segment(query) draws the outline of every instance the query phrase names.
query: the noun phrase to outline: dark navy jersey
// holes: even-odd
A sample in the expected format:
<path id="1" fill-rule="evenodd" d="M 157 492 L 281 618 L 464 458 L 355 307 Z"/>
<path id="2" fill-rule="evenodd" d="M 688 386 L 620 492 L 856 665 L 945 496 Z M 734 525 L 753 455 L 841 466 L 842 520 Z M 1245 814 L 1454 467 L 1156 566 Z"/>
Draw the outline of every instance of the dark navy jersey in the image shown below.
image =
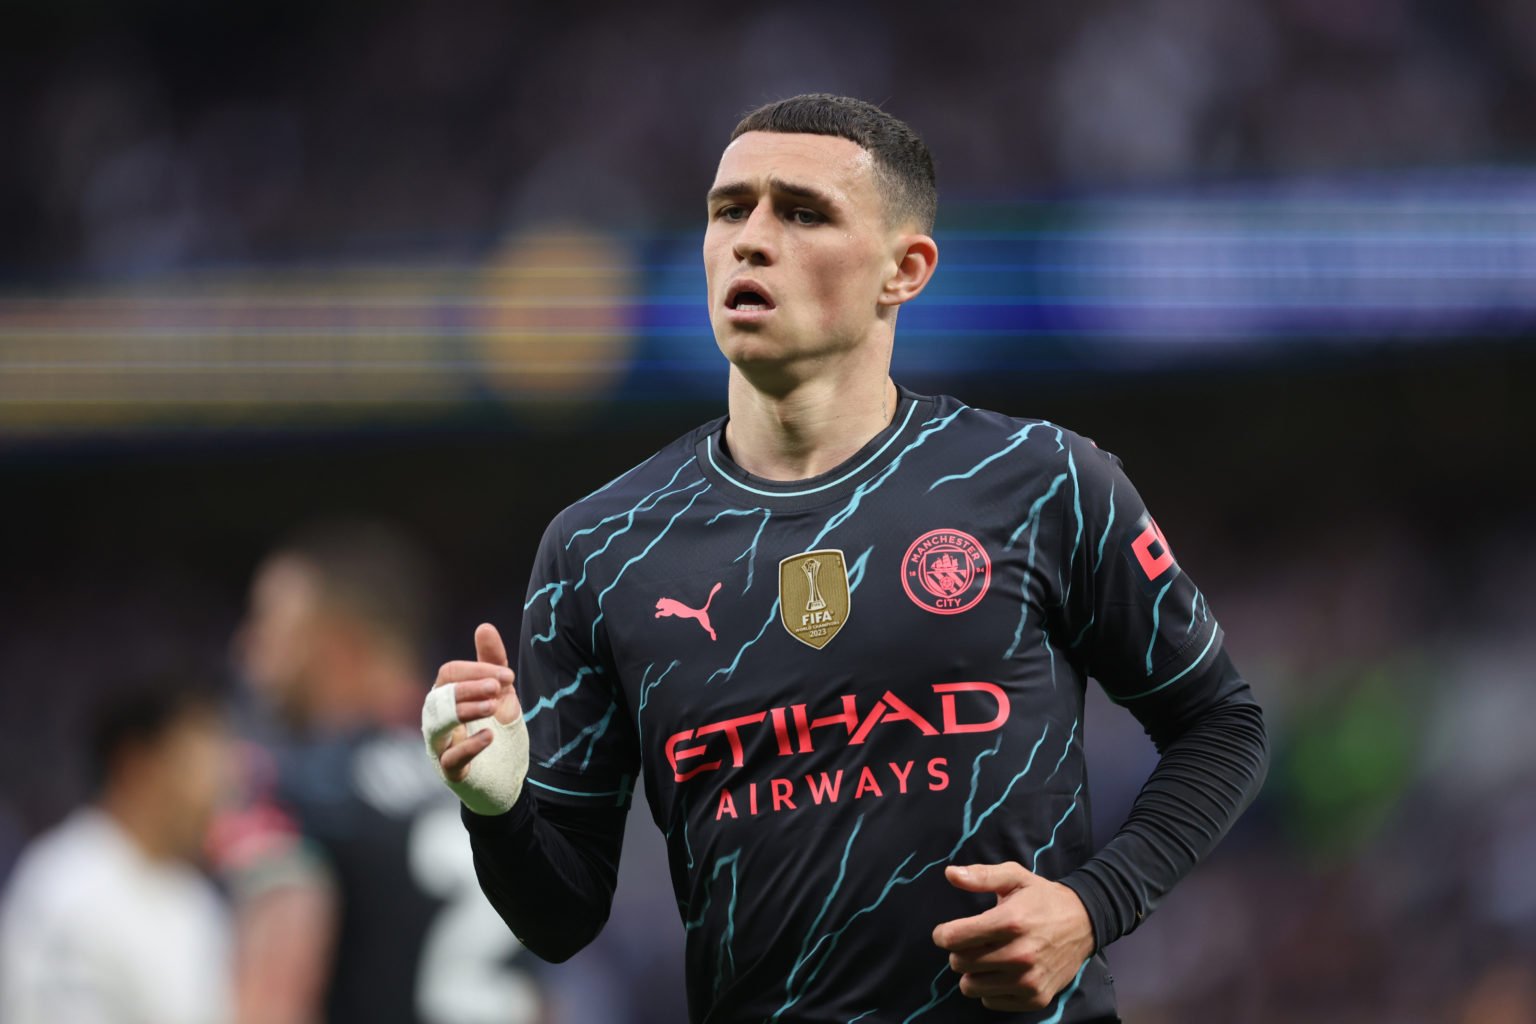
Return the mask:
<path id="1" fill-rule="evenodd" d="M 983 912 L 995 898 L 960 892 L 945 882 L 944 865 L 1015 861 L 1053 880 L 1071 875 L 1093 852 L 1083 753 L 1083 707 L 1088 676 L 1154 728 L 1159 714 L 1200 701 L 1223 643 L 1219 625 L 1113 457 L 1067 429 L 904 392 L 891 425 L 841 466 L 812 480 L 777 484 L 745 474 L 722 449 L 723 419 L 704 425 L 558 515 L 543 538 L 527 597 L 516 680 L 531 735 L 530 785 L 540 804 L 624 806 L 642 772 L 653 818 L 668 840 L 672 880 L 685 930 L 690 1008 L 695 1021 L 994 1021 L 1006 1018 L 965 997 L 930 933 L 938 923 Z M 1114 1015 L 1114 995 L 1102 955 L 1092 957 L 1048 1010 L 1005 1019 L 1080 1022 Z"/>
<path id="2" fill-rule="evenodd" d="M 323 884 L 334 894 L 338 918 L 322 1018 L 332 1022 L 368 1021 L 407 1024 L 532 1024 L 541 1019 L 542 999 L 530 967 L 535 963 L 483 902 L 456 805 L 422 751 L 419 731 L 411 729 L 362 729 L 306 741 L 268 743 L 265 776 L 249 806 L 223 828 L 230 839 L 226 865 L 239 895 L 249 898 L 266 888 L 294 881 Z"/>

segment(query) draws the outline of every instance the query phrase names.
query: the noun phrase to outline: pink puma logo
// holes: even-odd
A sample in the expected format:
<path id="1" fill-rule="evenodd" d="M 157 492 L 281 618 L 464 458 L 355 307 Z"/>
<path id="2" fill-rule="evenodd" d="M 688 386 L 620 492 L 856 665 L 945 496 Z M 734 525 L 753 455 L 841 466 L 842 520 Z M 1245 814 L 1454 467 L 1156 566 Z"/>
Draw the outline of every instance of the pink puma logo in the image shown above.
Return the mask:
<path id="1" fill-rule="evenodd" d="M 708 634 L 711 640 L 715 641 L 717 637 L 709 618 L 709 607 L 716 593 L 721 589 L 722 583 L 717 582 L 711 590 L 704 606 L 699 609 L 694 609 L 672 598 L 664 597 L 657 600 L 655 618 L 674 616 L 697 621 Z"/>

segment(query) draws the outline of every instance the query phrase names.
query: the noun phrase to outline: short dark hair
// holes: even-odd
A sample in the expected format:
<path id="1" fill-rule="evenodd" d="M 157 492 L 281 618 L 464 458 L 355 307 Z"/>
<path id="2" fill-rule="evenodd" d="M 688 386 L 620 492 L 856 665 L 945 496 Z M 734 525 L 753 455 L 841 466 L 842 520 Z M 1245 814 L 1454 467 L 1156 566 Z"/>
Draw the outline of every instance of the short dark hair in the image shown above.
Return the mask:
<path id="1" fill-rule="evenodd" d="M 421 657 L 435 625 L 437 582 L 430 561 L 408 538 L 392 527 L 380 522 L 335 520 L 311 524 L 301 529 L 278 548 L 278 555 L 296 558 L 312 570 L 318 579 L 322 597 L 345 609 L 348 614 L 402 644 L 411 657 Z"/>
<path id="2" fill-rule="evenodd" d="M 184 720 L 198 716 L 218 717 L 223 712 L 219 695 L 210 687 L 197 684 L 179 672 L 150 674 L 126 680 L 115 687 L 98 702 L 91 724 L 90 765 L 93 782 L 98 788 L 110 782 L 119 757 L 130 748 L 153 744 Z"/>
<path id="3" fill-rule="evenodd" d="M 907 124 L 867 101 L 824 93 L 798 95 L 762 105 L 742 118 L 731 135 L 732 142 L 746 133 L 755 131 L 827 135 L 848 139 L 870 152 L 893 221 L 910 220 L 926 232 L 932 230 L 937 210 L 936 180 L 930 152 L 920 136 Z"/>

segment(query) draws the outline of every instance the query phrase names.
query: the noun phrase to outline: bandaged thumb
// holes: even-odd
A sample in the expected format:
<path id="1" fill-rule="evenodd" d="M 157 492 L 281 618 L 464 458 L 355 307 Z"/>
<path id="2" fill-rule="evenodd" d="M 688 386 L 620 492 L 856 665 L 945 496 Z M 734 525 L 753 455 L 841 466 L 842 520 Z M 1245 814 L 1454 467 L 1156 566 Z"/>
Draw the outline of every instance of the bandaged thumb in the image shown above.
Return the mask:
<path id="1" fill-rule="evenodd" d="M 471 812 L 488 816 L 503 814 L 513 806 L 521 793 L 528 769 L 529 747 L 527 728 L 520 710 L 512 722 L 503 724 L 493 716 L 465 723 L 466 736 L 490 729 L 493 735 L 490 744 L 469 761 L 465 778 L 456 782 L 447 777 L 442 768 L 438 744 L 460 724 L 455 705 L 454 685 L 444 685 L 430 691 L 423 706 L 422 729 L 428 753 L 446 785 Z"/>

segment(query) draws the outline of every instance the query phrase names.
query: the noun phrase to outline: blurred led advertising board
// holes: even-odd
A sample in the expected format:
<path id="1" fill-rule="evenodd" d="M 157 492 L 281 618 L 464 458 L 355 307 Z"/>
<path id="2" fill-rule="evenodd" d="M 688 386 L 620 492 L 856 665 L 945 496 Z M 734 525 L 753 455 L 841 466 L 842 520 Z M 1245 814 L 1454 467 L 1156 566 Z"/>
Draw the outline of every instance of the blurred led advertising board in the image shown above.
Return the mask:
<path id="1" fill-rule="evenodd" d="M 568 410 L 614 401 L 720 397 L 725 373 L 709 329 L 700 256 L 701 227 L 668 233 L 609 235 L 575 227 L 514 233 L 474 262 L 280 265 L 200 270 L 134 281 L 86 282 L 42 291 L 0 290 L 0 429 L 10 434 L 99 429 L 136 422 L 305 422 L 306 415 L 358 423 L 437 416 L 444 407 L 481 404 Z M 1231 356 L 1311 357 L 1330 348 L 1536 337 L 1536 171 L 1485 170 L 1235 185 L 1143 194 L 1028 201 L 947 203 L 941 210 L 939 272 L 924 296 L 900 312 L 895 373 L 927 379 L 1041 372 L 1151 372 Z"/>

